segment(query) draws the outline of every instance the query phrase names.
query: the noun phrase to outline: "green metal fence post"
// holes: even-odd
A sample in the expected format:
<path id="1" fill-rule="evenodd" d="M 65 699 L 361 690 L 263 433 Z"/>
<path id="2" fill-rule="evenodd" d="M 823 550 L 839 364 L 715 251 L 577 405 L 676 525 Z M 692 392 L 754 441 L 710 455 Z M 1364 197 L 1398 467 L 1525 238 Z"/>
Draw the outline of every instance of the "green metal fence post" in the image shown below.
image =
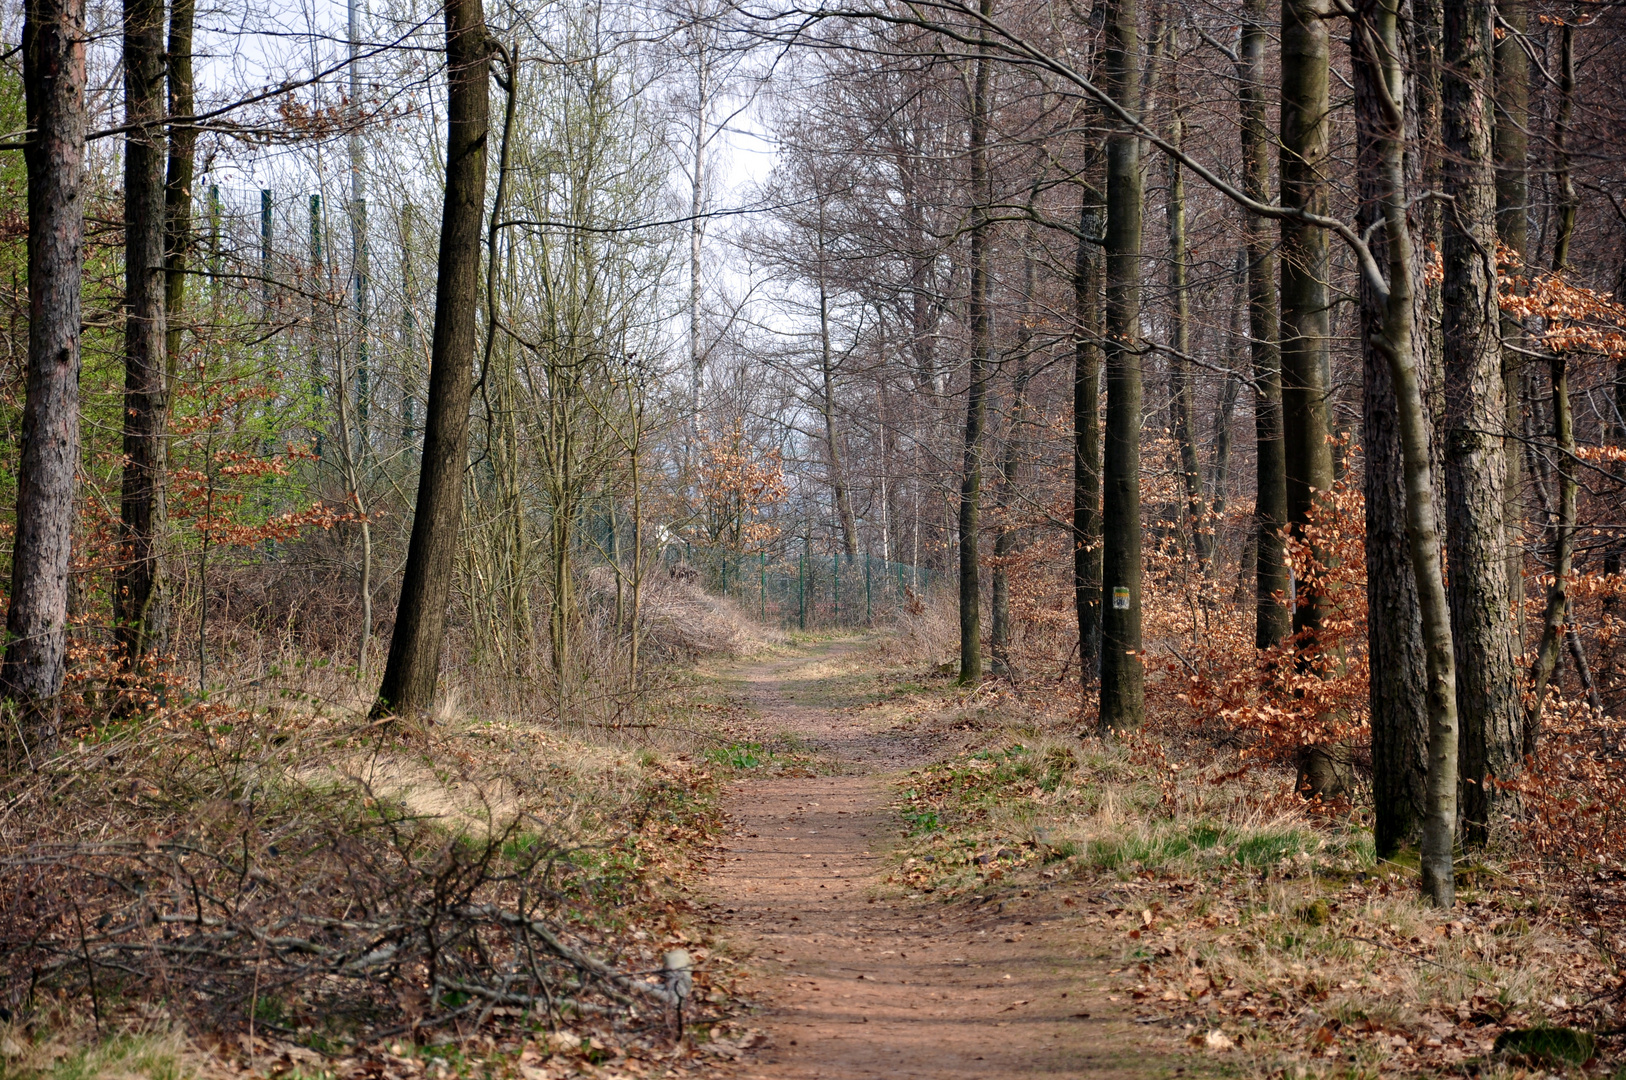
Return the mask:
<path id="1" fill-rule="evenodd" d="M 806 561 L 806 552 L 798 557 L 798 613 L 799 629 L 805 631 L 806 627 L 805 581 Z"/>
<path id="2" fill-rule="evenodd" d="M 759 553 L 760 567 L 759 618 L 765 622 L 766 571 L 766 551 Z"/>

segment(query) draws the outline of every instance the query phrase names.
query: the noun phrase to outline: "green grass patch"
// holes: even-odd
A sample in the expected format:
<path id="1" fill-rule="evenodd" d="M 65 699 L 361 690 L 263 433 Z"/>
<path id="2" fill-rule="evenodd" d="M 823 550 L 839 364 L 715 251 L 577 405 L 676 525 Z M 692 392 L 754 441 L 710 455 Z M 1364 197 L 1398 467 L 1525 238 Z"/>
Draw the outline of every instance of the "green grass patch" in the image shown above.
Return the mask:
<path id="1" fill-rule="evenodd" d="M 739 771 L 750 770 L 760 768 L 771 763 L 774 757 L 761 743 L 751 742 L 735 742 L 725 746 L 712 748 L 705 752 L 705 758 L 708 762 Z"/>

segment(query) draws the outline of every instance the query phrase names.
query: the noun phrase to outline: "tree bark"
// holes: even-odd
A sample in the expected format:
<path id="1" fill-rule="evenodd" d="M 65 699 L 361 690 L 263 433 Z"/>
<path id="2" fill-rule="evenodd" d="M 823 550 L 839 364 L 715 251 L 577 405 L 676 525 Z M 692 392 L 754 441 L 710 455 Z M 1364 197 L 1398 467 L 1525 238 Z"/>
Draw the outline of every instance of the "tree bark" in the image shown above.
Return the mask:
<path id="1" fill-rule="evenodd" d="M 1552 435 L 1557 449 L 1558 499 L 1557 516 L 1553 526 L 1553 544 L 1552 581 L 1547 590 L 1541 637 L 1530 672 L 1533 696 L 1524 716 L 1521 751 L 1526 756 L 1535 754 L 1538 747 L 1541 709 L 1556 668 L 1566 629 L 1568 579 L 1572 571 L 1578 488 L 1575 472 L 1575 438 L 1567 382 L 1566 354 L 1559 350 L 1551 355 L 1549 366 L 1552 395 Z"/>
<path id="2" fill-rule="evenodd" d="M 1249 320 L 1255 399 L 1257 493 L 1255 523 L 1257 535 L 1256 574 L 1256 647 L 1263 649 L 1276 645 L 1291 633 L 1292 614 L 1285 601 L 1290 584 L 1282 534 L 1288 520 L 1283 435 L 1281 361 L 1276 284 L 1276 255 L 1269 222 L 1256 214 L 1244 213 L 1244 233 L 1248 263 Z M 1240 44 L 1242 169 L 1245 194 L 1258 202 L 1268 202 L 1270 176 L 1265 64 L 1267 0 L 1245 0 Z"/>
<path id="3" fill-rule="evenodd" d="M 1103 589 L 1100 724 L 1111 731 L 1137 728 L 1144 720 L 1144 672 L 1142 659 L 1141 608 L 1140 432 L 1142 419 L 1142 374 L 1140 344 L 1140 292 L 1143 191 L 1139 136 L 1114 119 L 1107 140 L 1107 212 L 1105 234 L 1106 292 L 1105 343 L 1107 402 L 1103 500 Z M 1140 113 L 1142 59 L 1139 52 L 1137 0 L 1109 0 L 1103 44 L 1102 66 L 1104 90 L 1134 116 Z"/>
<path id="4" fill-rule="evenodd" d="M 1568 392 L 1566 356 L 1556 351 L 1548 361 L 1552 395 L 1552 432 L 1557 451 L 1558 512 L 1553 528 L 1553 580 L 1547 591 L 1541 638 L 1531 670 L 1534 698 L 1525 715 L 1521 749 L 1525 756 L 1535 755 L 1539 743 L 1541 707 L 1556 666 L 1567 613 L 1567 580 L 1572 570 L 1578 489 L 1575 472 L 1576 452 L 1572 413 Z M 1566 22 L 1561 33 L 1560 84 L 1561 99 L 1553 143 L 1561 202 L 1558 232 L 1555 241 L 1555 271 L 1563 273 L 1575 226 L 1575 193 L 1569 170 L 1568 141 L 1575 89 L 1573 26 Z M 1590 684 L 1590 675 L 1572 627 L 1570 640 L 1584 684 Z M 1587 685 L 1594 699 L 1597 694 Z"/>
<path id="5" fill-rule="evenodd" d="M 20 725 L 34 751 L 47 753 L 56 745 L 60 723 L 59 697 L 65 669 L 67 612 L 74 513 L 74 482 L 80 447 L 79 382 L 84 218 L 82 184 L 85 160 L 86 112 L 85 6 L 83 0 L 27 0 L 22 45 L 27 122 L 31 133 L 25 152 L 29 228 L 27 245 L 29 314 L 27 371 L 17 486 L 16 521 L 4 667 L 0 675 L 4 696 L 18 707 Z"/>
<path id="6" fill-rule="evenodd" d="M 1570 244 L 1574 234 L 1579 202 L 1570 169 L 1569 146 L 1573 117 L 1576 88 L 1576 73 L 1574 49 L 1574 18 L 1563 24 L 1560 34 L 1560 98 L 1554 128 L 1554 166 L 1558 195 L 1559 221 L 1552 262 L 1554 270 L 1561 273 L 1568 268 Z"/>
<path id="7" fill-rule="evenodd" d="M 1381 857 L 1391 857 L 1405 844 L 1415 842 L 1427 813 L 1428 734 L 1426 647 L 1417 579 L 1407 547 L 1407 489 L 1398 404 L 1390 363 L 1381 348 L 1387 316 L 1385 299 L 1364 279 L 1360 290 L 1363 354 L 1363 433 L 1368 617 L 1367 632 L 1370 662 L 1369 701 L 1372 747 L 1376 850 Z M 1364 19 L 1350 22 L 1357 123 L 1358 230 L 1367 235 L 1381 221 L 1390 178 L 1384 167 L 1389 148 L 1383 108 L 1383 69 L 1363 50 L 1374 19 L 1369 11 Z M 1386 266 L 1390 261 L 1386 234 L 1376 232 L 1371 244 L 1374 257 Z M 1427 343 L 1426 336 L 1408 332 L 1416 368 Z M 1400 197 L 1410 197 L 1410 173 Z M 1421 268 L 1413 264 L 1410 274 L 1415 281 Z M 1413 323 L 1423 311 L 1414 304 Z"/>
<path id="8" fill-rule="evenodd" d="M 1511 779 L 1518 771 L 1523 746 L 1506 573 L 1506 540 L 1503 517 L 1506 467 L 1499 429 L 1506 421 L 1495 275 L 1495 201 L 1491 149 L 1492 119 L 1486 85 L 1490 75 L 1492 3 L 1486 0 L 1445 5 L 1442 79 L 1445 189 L 1453 200 L 1446 213 L 1443 243 L 1443 321 L 1446 424 L 1445 453 L 1450 594 L 1462 728 L 1460 754 L 1466 843 L 1483 844 L 1493 811 L 1504 801 L 1493 781 Z"/>
<path id="9" fill-rule="evenodd" d="M 1009 426 L 1002 454 L 997 510 L 999 519 L 996 528 L 991 604 L 990 650 L 995 675 L 1014 678 L 1010 662 L 1009 648 L 1011 637 L 1008 562 L 1018 549 L 1019 531 L 1009 523 L 1009 516 L 1014 503 L 1020 464 L 1025 452 L 1024 441 L 1026 394 L 1029 377 L 1029 353 L 1032 347 L 1033 327 L 1040 316 L 1035 300 L 1037 261 L 1034 254 L 1036 240 L 1034 223 L 1030 220 L 1024 236 L 1022 251 L 1023 281 L 1023 303 L 1017 332 L 1012 402 L 1009 417 Z M 1037 190 L 1030 190 L 1028 209 L 1031 214 L 1037 194 Z"/>
<path id="10" fill-rule="evenodd" d="M 983 435 L 986 419 L 986 387 L 991 331 L 988 304 L 988 209 L 991 199 L 988 191 L 987 142 L 990 67 L 989 44 L 985 31 L 980 38 L 973 77 L 970 125 L 970 176 L 973 204 L 970 237 L 970 290 L 968 313 L 971 348 L 964 442 L 964 460 L 959 509 L 959 575 L 960 683 L 972 686 L 982 679 L 978 529 L 982 488 Z M 981 0 L 980 10 L 984 20 L 992 14 L 992 0 Z"/>
<path id="11" fill-rule="evenodd" d="M 1198 572 L 1205 572 L 1211 553 L 1213 535 L 1206 523 L 1201 468 L 1197 445 L 1193 372 L 1188 358 L 1191 354 L 1189 277 L 1184 171 L 1177 160 L 1167 158 L 1166 214 L 1169 249 L 1169 287 L 1173 305 L 1173 351 L 1170 357 L 1172 424 L 1180 456 L 1180 468 L 1187 505 L 1187 522 Z M 1169 103 L 1169 142 L 1178 149 L 1184 141 L 1184 108 L 1181 102 L 1178 75 L 1174 62 L 1176 27 L 1168 26 L 1160 52 L 1165 71 L 1165 89 Z"/>
<path id="12" fill-rule="evenodd" d="M 167 467 L 167 420 L 169 396 L 182 346 L 182 333 L 178 314 L 187 302 L 187 262 L 193 255 L 192 193 L 195 171 L 196 130 L 188 123 L 170 124 L 165 188 L 165 323 L 164 376 L 166 433 L 164 459 Z M 195 0 L 171 0 L 167 73 L 170 116 L 191 116 L 195 110 L 193 55 Z M 161 644 L 167 632 L 167 599 L 161 590 L 150 609 L 146 624 L 151 641 Z M 161 530 L 167 515 L 166 483 L 160 483 L 157 492 L 156 529 Z"/>
<path id="13" fill-rule="evenodd" d="M 1101 431 L 1099 415 L 1101 384 L 1099 328 L 1100 261 L 1089 238 L 1099 235 L 1101 218 L 1095 190 L 1086 185 L 1080 215 L 1080 235 L 1074 269 L 1073 474 L 1073 568 L 1079 640 L 1080 682 L 1087 689 L 1099 675 L 1101 648 L 1102 523 L 1101 516 Z M 1086 184 L 1094 182 L 1093 154 L 1087 157 Z"/>
<path id="14" fill-rule="evenodd" d="M 1519 265 L 1511 270 L 1516 294 L 1524 294 L 1528 280 L 1528 178 L 1529 62 L 1523 37 L 1528 21 L 1526 0 L 1501 0 L 1496 11 L 1509 30 L 1494 46 L 1495 111 L 1492 151 L 1496 166 L 1496 212 L 1497 238 L 1515 257 Z M 1502 358 L 1505 405 L 1507 412 L 1503 449 L 1507 470 L 1503 516 L 1508 531 L 1506 561 L 1509 595 L 1514 605 L 1514 627 L 1523 627 L 1525 587 L 1522 534 L 1523 452 L 1520 411 L 1523 361 L 1517 349 L 1505 349 Z M 1520 319 L 1509 313 L 1501 313 L 1501 340 L 1521 344 Z"/>
<path id="15" fill-rule="evenodd" d="M 1330 489 L 1334 481 L 1329 418 L 1330 370 L 1328 281 L 1330 266 L 1329 237 L 1323 229 L 1284 219 L 1281 224 L 1280 334 L 1287 521 L 1295 532 L 1303 531 L 1316 498 Z M 1329 0 L 1284 0 L 1282 5 L 1280 186 L 1282 206 L 1323 215 L 1328 212 L 1329 96 Z M 1293 629 L 1312 643 L 1324 619 L 1324 599 L 1311 591 L 1299 590 L 1293 614 Z"/>
<path id="16" fill-rule="evenodd" d="M 1214 449 L 1209 482 L 1210 500 L 1209 511 L 1214 521 L 1223 522 L 1228 502 L 1228 489 L 1233 443 L 1233 427 L 1236 405 L 1240 396 L 1241 378 L 1246 352 L 1245 344 L 1248 337 L 1248 306 L 1246 294 L 1247 254 L 1245 250 L 1238 249 L 1233 275 L 1232 323 L 1228 337 L 1227 356 L 1231 371 L 1222 387 L 1218 412 L 1214 420 Z M 1244 559 L 1245 567 L 1253 564 Z"/>
<path id="17" fill-rule="evenodd" d="M 449 0 L 445 9 L 448 74 L 447 169 L 438 260 L 435 317 L 417 504 L 392 641 L 373 716 L 402 715 L 425 709 L 433 702 L 462 511 L 463 476 L 467 467 L 470 405 L 480 277 L 480 237 L 485 199 L 489 121 L 490 51 L 481 0 Z"/>
<path id="18" fill-rule="evenodd" d="M 166 400 L 166 204 L 164 118 L 165 65 L 163 0 L 126 0 L 123 10 L 123 60 L 125 87 L 124 208 L 125 270 L 125 371 L 120 546 L 113 593 L 115 636 L 123 662 L 132 673 L 139 667 L 150 644 L 149 621 L 158 589 L 157 531 L 161 522 Z"/>
<path id="19" fill-rule="evenodd" d="M 822 394 L 820 406 L 824 424 L 833 502 L 841 531 L 844 554 L 850 559 L 857 557 L 856 522 L 845 477 L 839 435 L 836 429 L 834 385 L 835 377 L 832 339 L 830 334 L 826 255 L 825 204 L 821 193 L 818 206 L 818 282 L 821 386 Z"/>
<path id="20" fill-rule="evenodd" d="M 1405 155 L 1405 70 L 1398 15 L 1400 0 L 1364 0 L 1356 16 L 1352 45 L 1358 94 L 1381 107 L 1380 122 L 1367 127 L 1361 164 L 1371 171 L 1370 193 L 1380 201 L 1388 279 L 1380 331 L 1372 320 L 1362 319 L 1367 343 L 1387 359 L 1401 453 L 1408 547 L 1424 645 L 1428 728 L 1427 779 L 1421 833 L 1421 882 L 1423 891 L 1438 907 L 1449 908 L 1454 902 L 1453 854 L 1458 798 L 1458 739 L 1454 648 L 1441 555 L 1429 443 L 1429 421 L 1419 363 L 1418 313 L 1424 309 L 1416 291 L 1418 260 L 1409 229 Z"/>

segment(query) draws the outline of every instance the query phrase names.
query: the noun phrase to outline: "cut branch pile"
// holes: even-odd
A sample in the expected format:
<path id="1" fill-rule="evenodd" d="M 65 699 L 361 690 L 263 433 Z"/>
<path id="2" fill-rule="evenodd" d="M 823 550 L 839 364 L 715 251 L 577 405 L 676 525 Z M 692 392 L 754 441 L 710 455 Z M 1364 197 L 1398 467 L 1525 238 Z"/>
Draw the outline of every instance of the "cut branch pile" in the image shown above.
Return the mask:
<path id="1" fill-rule="evenodd" d="M 591 854 L 539 816 L 544 798 L 498 812 L 476 795 L 474 812 L 427 813 L 340 768 L 355 761 L 357 738 L 326 730 L 319 739 L 232 725 L 213 719 L 154 735 L 153 730 L 69 756 L 7 794 L 0 858 L 0 1005 L 25 1018 L 49 1007 L 88 1007 L 97 1019 L 135 1000 L 162 1001 L 175 1018 L 219 1029 L 250 1024 L 291 1036 L 317 1029 L 339 1040 L 373 1040 L 449 1025 L 469 1031 L 493 1018 L 661 1014 L 673 1000 L 655 972 L 627 972 L 591 954 L 613 947 L 587 929 L 575 904 L 580 866 Z M 630 842 L 658 813 L 665 788 L 659 785 L 619 812 Z M 466 775 L 448 788 L 481 787 Z"/>

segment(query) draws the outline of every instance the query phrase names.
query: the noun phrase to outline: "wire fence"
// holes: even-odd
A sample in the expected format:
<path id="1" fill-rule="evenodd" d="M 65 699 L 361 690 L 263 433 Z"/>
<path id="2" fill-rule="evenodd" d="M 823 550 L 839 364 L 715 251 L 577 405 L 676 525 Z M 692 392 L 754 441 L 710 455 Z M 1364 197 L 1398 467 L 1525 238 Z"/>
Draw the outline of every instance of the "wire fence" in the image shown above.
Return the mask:
<path id="1" fill-rule="evenodd" d="M 760 621 L 798 629 L 868 626 L 889 619 L 921 601 L 934 585 L 933 570 L 864 554 L 849 556 L 839 552 L 744 553 L 685 544 L 669 546 L 663 555 L 669 570 L 685 562 L 706 590 L 729 598 Z"/>

